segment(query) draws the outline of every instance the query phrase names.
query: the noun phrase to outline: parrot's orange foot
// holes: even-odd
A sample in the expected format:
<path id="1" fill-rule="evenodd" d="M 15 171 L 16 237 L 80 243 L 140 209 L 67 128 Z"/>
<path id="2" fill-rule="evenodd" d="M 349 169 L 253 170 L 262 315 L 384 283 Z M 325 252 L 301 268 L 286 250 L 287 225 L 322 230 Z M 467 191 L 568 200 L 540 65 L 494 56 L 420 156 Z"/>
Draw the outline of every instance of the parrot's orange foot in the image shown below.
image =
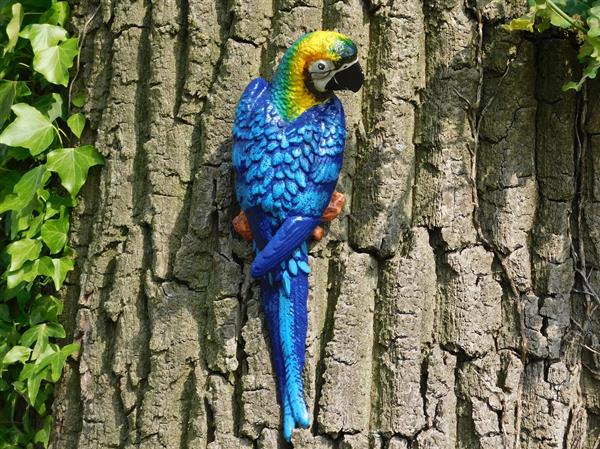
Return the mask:
<path id="1" fill-rule="evenodd" d="M 320 241 L 323 237 L 325 233 L 324 229 L 320 226 L 318 226 L 312 231 L 312 235 L 313 240 L 318 241 Z"/>
<path id="2" fill-rule="evenodd" d="M 342 210 L 345 203 L 345 197 L 342 193 L 335 191 L 332 195 L 329 204 L 324 212 L 322 216 L 322 220 L 326 222 L 331 221 L 339 216 Z"/>
<path id="3" fill-rule="evenodd" d="M 345 203 L 345 197 L 342 193 L 335 191 L 332 196 L 328 205 L 321 218 L 324 222 L 328 222 L 333 220 L 338 217 L 342 210 Z M 312 233 L 312 238 L 317 241 L 320 241 L 324 237 L 325 233 L 324 229 L 320 226 L 317 226 Z"/>
<path id="4" fill-rule="evenodd" d="M 235 231 L 240 235 L 247 241 L 252 241 L 253 239 L 252 232 L 250 228 L 249 223 L 245 214 L 242 210 L 232 221 Z"/>

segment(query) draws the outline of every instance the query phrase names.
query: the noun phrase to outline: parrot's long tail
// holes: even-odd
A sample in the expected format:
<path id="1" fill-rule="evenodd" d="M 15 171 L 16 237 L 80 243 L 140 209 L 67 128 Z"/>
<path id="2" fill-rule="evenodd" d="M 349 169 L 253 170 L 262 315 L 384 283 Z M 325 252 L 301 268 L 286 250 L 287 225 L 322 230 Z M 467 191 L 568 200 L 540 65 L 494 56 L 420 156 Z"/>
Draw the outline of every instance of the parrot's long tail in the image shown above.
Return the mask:
<path id="1" fill-rule="evenodd" d="M 289 441 L 294 427 L 309 427 L 310 418 L 303 395 L 302 373 L 305 357 L 305 344 L 307 329 L 307 305 L 309 268 L 306 243 L 303 243 L 298 249 L 294 250 L 291 257 L 280 264 L 278 268 L 261 279 L 261 293 L 266 320 L 271 342 L 274 365 L 277 377 L 279 395 L 283 411 L 283 431 L 285 439 Z"/>

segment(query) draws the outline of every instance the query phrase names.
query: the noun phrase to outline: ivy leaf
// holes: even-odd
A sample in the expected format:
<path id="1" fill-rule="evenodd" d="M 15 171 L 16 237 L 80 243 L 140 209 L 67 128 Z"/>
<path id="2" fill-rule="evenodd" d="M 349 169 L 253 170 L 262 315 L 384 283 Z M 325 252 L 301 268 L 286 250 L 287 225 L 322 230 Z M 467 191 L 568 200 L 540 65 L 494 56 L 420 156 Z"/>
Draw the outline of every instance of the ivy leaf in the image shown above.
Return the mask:
<path id="1" fill-rule="evenodd" d="M 0 143 L 15 147 L 23 147 L 29 149 L 32 156 L 34 156 L 44 151 L 53 142 L 55 130 L 50 120 L 39 111 L 30 105 L 23 103 L 19 103 L 12 106 L 12 110 L 18 117 L 6 127 L 0 136 Z"/>
<path id="2" fill-rule="evenodd" d="M 59 93 L 53 93 L 51 94 L 42 96 L 36 101 L 34 105 L 37 109 L 48 117 L 51 122 L 53 122 L 58 118 L 63 116 L 64 105 L 63 98 Z"/>
<path id="3" fill-rule="evenodd" d="M 65 216 L 61 218 L 48 220 L 41 226 L 41 236 L 44 243 L 50 250 L 50 254 L 55 254 L 62 250 L 67 240 L 67 235 L 69 228 L 68 218 Z"/>
<path id="4" fill-rule="evenodd" d="M 29 227 L 25 236 L 27 238 L 32 238 L 36 237 L 39 233 L 45 217 L 41 214 L 36 216 L 31 217 L 31 212 L 29 212 L 30 218 L 28 225 Z"/>
<path id="5" fill-rule="evenodd" d="M 50 337 L 59 338 L 65 338 L 65 332 L 63 326 L 55 322 L 51 322 L 47 323 L 42 323 L 33 326 L 23 333 L 18 343 L 26 347 L 30 347 L 35 344 L 31 358 L 33 360 L 37 360 L 46 351 Z"/>
<path id="6" fill-rule="evenodd" d="M 68 3 L 65 1 L 60 1 L 55 3 L 44 13 L 43 13 L 39 19 L 39 23 L 47 23 L 49 24 L 63 26 L 69 16 L 70 10 Z"/>
<path id="7" fill-rule="evenodd" d="M 562 91 L 566 91 L 571 90 L 579 91 L 587 79 L 595 79 L 600 68 L 600 61 L 595 61 L 593 60 L 587 65 L 583 71 L 581 79 L 577 82 L 573 82 L 573 81 L 565 83 L 562 87 Z"/>
<path id="8" fill-rule="evenodd" d="M 78 352 L 79 350 L 79 344 L 73 343 L 63 347 L 58 351 L 54 353 L 51 357 L 51 381 L 56 382 L 60 379 L 65 362 L 68 357 Z"/>
<path id="9" fill-rule="evenodd" d="M 38 415 L 43 416 L 47 416 L 47 411 L 46 402 L 51 395 L 54 391 L 54 386 L 48 382 L 44 382 L 41 387 L 39 392 L 37 396 L 35 404 L 33 406 Z M 49 369 L 45 369 L 44 371 L 39 374 L 42 380 L 47 381 L 49 377 Z"/>
<path id="10" fill-rule="evenodd" d="M 32 325 L 47 321 L 57 321 L 57 317 L 63 312 L 63 303 L 53 296 L 38 295 L 35 299 L 28 315 L 29 324 Z"/>
<path id="11" fill-rule="evenodd" d="M 63 148 L 54 150 L 48 153 L 47 158 L 47 166 L 49 170 L 58 173 L 61 179 L 61 183 L 70 194 L 74 197 L 79 191 L 86 179 L 90 167 L 103 164 L 104 160 L 98 151 L 92 146 L 86 145 L 81 147 L 71 148 Z"/>
<path id="12" fill-rule="evenodd" d="M 7 304 L 0 304 L 0 322 L 12 322 L 11 318 L 10 311 Z"/>
<path id="13" fill-rule="evenodd" d="M 39 374 L 31 376 L 27 380 L 27 398 L 30 404 L 30 405 L 34 406 L 42 379 L 42 376 Z"/>
<path id="14" fill-rule="evenodd" d="M 31 239 L 23 239 L 12 243 L 7 246 L 6 251 L 11 257 L 11 263 L 10 261 L 9 271 L 14 271 L 19 269 L 25 262 L 37 259 L 41 251 L 42 246 L 40 241 Z"/>
<path id="15" fill-rule="evenodd" d="M 587 35 L 590 37 L 596 37 L 600 36 L 600 5 L 591 8 L 587 10 L 588 15 L 587 20 L 587 24 L 589 28 Z"/>
<path id="16" fill-rule="evenodd" d="M 0 170 L 1 175 L 0 178 L 0 198 L 9 193 L 13 191 L 13 189 L 19 180 L 21 179 L 22 173 L 15 170 L 9 170 L 4 168 Z M 4 157 L 4 155 L 0 154 L 0 158 Z"/>
<path id="17" fill-rule="evenodd" d="M 85 94 L 82 90 L 73 96 L 71 100 L 72 104 L 76 107 L 82 107 L 85 103 Z"/>
<path id="18" fill-rule="evenodd" d="M 72 115 L 68 118 L 67 123 L 69 127 L 73 133 L 77 138 L 80 138 L 86 122 L 86 120 L 82 113 L 77 113 Z"/>
<path id="19" fill-rule="evenodd" d="M 22 177 L 16 184 L 12 191 L 20 196 L 19 197 L 27 199 L 28 198 L 33 198 L 45 185 L 50 175 L 47 169 L 46 165 L 40 165 L 25 173 Z M 24 207 L 28 205 L 30 200 L 25 202 Z"/>
<path id="20" fill-rule="evenodd" d="M 19 2 L 12 5 L 12 17 L 10 21 L 6 27 L 6 33 L 8 37 L 8 42 L 5 46 L 4 51 L 4 55 L 10 52 L 12 52 L 17 42 L 19 36 L 19 32 L 24 15 L 22 6 Z"/>
<path id="21" fill-rule="evenodd" d="M 18 211 L 25 209 L 43 188 L 50 177 L 50 173 L 46 170 L 46 165 L 41 165 L 30 170 L 23 175 L 13 188 L 13 192 L 0 202 L 0 214 L 9 210 Z"/>
<path id="22" fill-rule="evenodd" d="M 50 195 L 45 204 L 46 208 L 44 216 L 46 220 L 60 214 L 64 214 L 66 210 L 75 206 L 76 202 L 73 198 L 69 196 L 65 197 L 59 195 L 51 191 Z"/>
<path id="23" fill-rule="evenodd" d="M 560 15 L 552 11 L 550 14 L 550 20 L 551 24 L 555 26 L 560 28 L 567 29 L 571 27 L 572 23 L 567 20 Z"/>
<path id="24" fill-rule="evenodd" d="M 48 415 L 43 418 L 43 424 L 41 428 L 35 433 L 33 443 L 41 443 L 45 449 L 48 448 L 49 440 L 51 432 L 52 416 Z"/>
<path id="25" fill-rule="evenodd" d="M 40 208 L 41 204 L 38 199 L 34 199 L 28 206 L 23 209 L 13 211 L 10 215 L 10 236 L 11 240 L 16 239 L 19 232 L 23 231 L 29 228 L 33 225 L 35 225 L 32 215 L 35 209 Z M 24 236 L 27 238 L 32 238 L 36 235 L 34 234 L 30 236 Z"/>
<path id="26" fill-rule="evenodd" d="M 503 28 L 509 31 L 526 31 L 533 32 L 534 18 L 530 16 L 526 16 L 514 19 L 508 24 L 503 25 Z"/>
<path id="27" fill-rule="evenodd" d="M 68 70 L 72 67 L 74 58 L 79 53 L 78 42 L 78 38 L 71 38 L 57 45 L 52 46 L 35 53 L 33 61 L 33 66 L 34 70 L 40 73 L 51 83 L 67 86 L 69 77 Z"/>
<path id="28" fill-rule="evenodd" d="M 36 54 L 44 50 L 57 45 L 58 43 L 67 39 L 67 31 L 60 26 L 52 25 L 44 23 L 45 24 L 32 24 L 27 26 L 21 31 L 20 36 L 30 40 L 33 51 Z"/>
<path id="29" fill-rule="evenodd" d="M 0 83 L 0 130 L 8 118 L 9 118 L 12 105 L 16 95 L 16 84 L 14 81 L 10 81 L 2 80 Z"/>
<path id="30" fill-rule="evenodd" d="M 19 269 L 17 271 L 7 272 L 6 277 L 6 281 L 8 289 L 11 289 L 15 287 L 24 282 L 31 283 L 35 278 L 38 274 L 39 265 L 40 259 L 35 259 L 37 260 L 27 262 Z"/>
<path id="31" fill-rule="evenodd" d="M 28 360 L 31 353 L 32 352 L 30 348 L 23 346 L 18 345 L 13 347 L 3 356 L 2 363 L 5 365 L 9 365 L 17 362 L 24 363 Z"/>
<path id="32" fill-rule="evenodd" d="M 29 96 L 31 95 L 31 91 L 27 85 L 27 83 L 23 81 L 17 81 L 16 83 L 15 81 L 16 87 L 16 96 L 17 98 Z"/>
<path id="33" fill-rule="evenodd" d="M 39 274 L 47 276 L 51 278 L 57 291 L 61 288 L 68 273 L 73 270 L 74 266 L 73 260 L 67 257 L 57 258 L 51 258 L 46 256 L 39 259 Z"/>

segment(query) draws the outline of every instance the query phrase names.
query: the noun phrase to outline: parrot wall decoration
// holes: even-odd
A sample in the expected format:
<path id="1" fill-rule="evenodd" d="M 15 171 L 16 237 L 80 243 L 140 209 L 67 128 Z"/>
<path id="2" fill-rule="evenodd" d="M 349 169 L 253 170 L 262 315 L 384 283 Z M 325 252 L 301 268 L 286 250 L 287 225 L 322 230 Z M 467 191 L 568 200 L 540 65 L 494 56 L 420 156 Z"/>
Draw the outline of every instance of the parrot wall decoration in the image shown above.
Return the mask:
<path id="1" fill-rule="evenodd" d="M 303 392 L 302 373 L 304 365 L 307 326 L 308 266 L 308 243 L 311 237 L 320 238 L 323 232 L 319 225 L 336 217 L 343 205 L 344 197 L 335 188 L 342 165 L 346 134 L 344 112 L 341 102 L 334 94 L 335 90 L 347 89 L 357 92 L 365 80 L 357 56 L 357 46 L 347 37 L 334 31 L 316 31 L 300 37 L 284 54 L 271 83 L 261 78 L 251 81 L 243 93 L 236 110 L 233 132 L 233 162 L 236 178 L 236 195 L 242 210 L 234 220 L 234 228 L 247 240 L 254 240 L 255 259 L 251 267 L 251 275 L 260 280 L 262 306 L 271 343 L 271 352 L 277 380 L 279 398 L 283 412 L 283 436 L 289 442 L 295 427 L 309 428 L 310 419 Z"/>

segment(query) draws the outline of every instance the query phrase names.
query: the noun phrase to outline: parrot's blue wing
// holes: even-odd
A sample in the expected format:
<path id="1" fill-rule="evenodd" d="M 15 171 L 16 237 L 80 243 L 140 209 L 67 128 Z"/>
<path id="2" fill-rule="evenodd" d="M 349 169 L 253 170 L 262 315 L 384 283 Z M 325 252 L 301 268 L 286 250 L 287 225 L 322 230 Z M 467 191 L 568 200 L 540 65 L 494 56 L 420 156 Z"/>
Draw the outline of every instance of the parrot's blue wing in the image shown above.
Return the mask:
<path id="1" fill-rule="evenodd" d="M 302 187 L 294 199 L 294 212 L 298 215 L 321 216 L 328 204 L 336 185 L 342 166 L 346 135 L 344 111 L 341 103 L 337 97 L 333 97 L 324 104 L 311 108 L 299 117 L 294 124 L 294 129 L 289 132 L 289 142 L 299 145 L 303 155 L 298 158 L 298 168 L 294 167 L 296 160 L 291 163 L 292 169 L 296 168 L 296 177 L 300 178 L 298 184 Z"/>
<path id="2" fill-rule="evenodd" d="M 251 272 L 252 276 L 256 278 L 261 277 L 289 258 L 294 250 L 309 238 L 313 230 L 320 223 L 320 217 L 310 217 L 294 216 L 286 219 L 275 235 L 258 254 L 253 263 Z"/>
<path id="3" fill-rule="evenodd" d="M 269 90 L 269 83 L 261 77 L 250 82 L 246 88 L 236 108 L 233 131 L 233 139 L 232 158 L 233 166 L 237 173 L 236 190 L 238 201 L 244 210 L 252 207 L 248 179 L 244 175 L 257 159 L 256 153 L 257 147 L 264 140 L 262 134 L 264 122 L 261 114 L 256 114 L 256 109 L 260 109 L 267 99 Z"/>

